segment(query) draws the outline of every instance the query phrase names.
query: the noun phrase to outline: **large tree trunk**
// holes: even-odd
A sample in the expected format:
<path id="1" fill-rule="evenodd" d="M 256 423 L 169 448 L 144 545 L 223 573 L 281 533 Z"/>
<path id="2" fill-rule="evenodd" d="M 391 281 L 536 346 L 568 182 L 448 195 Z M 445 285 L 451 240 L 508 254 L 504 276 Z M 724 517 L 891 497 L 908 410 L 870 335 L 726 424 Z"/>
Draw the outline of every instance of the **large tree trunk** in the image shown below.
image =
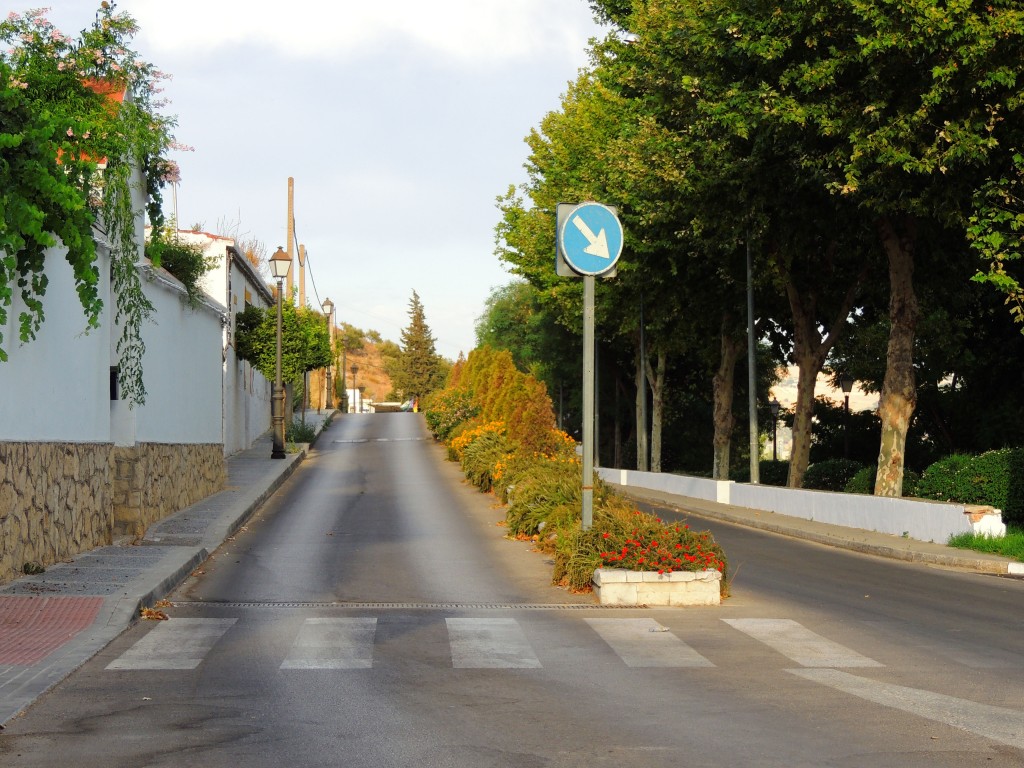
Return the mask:
<path id="1" fill-rule="evenodd" d="M 733 410 L 736 365 L 743 349 L 744 344 L 742 339 L 737 339 L 731 335 L 732 318 L 727 312 L 723 317 L 720 338 L 720 354 L 719 367 L 713 378 L 713 425 L 714 429 L 713 446 L 714 451 L 713 478 L 717 480 L 729 480 L 731 457 L 731 439 L 736 420 Z"/>
<path id="2" fill-rule="evenodd" d="M 790 276 L 786 276 L 786 289 L 794 324 L 794 361 L 799 367 L 798 389 L 792 432 L 792 450 L 787 485 L 792 488 L 801 488 L 808 465 L 811 440 L 815 383 L 829 352 L 844 331 L 858 291 L 867 275 L 867 264 L 860 274 L 849 286 L 833 317 L 831 325 L 826 335 L 822 338 L 819 328 L 819 315 L 816 292 L 812 291 L 805 294 L 800 293 Z"/>
<path id="3" fill-rule="evenodd" d="M 645 368 L 652 393 L 651 422 L 651 449 L 650 472 L 661 472 L 661 457 L 663 414 L 664 391 L 667 363 L 667 354 L 659 351 L 657 355 L 656 371 L 648 361 Z"/>
<path id="4" fill-rule="evenodd" d="M 794 350 L 795 361 L 799 369 L 797 391 L 797 399 L 795 404 L 792 431 L 791 458 L 787 482 L 788 487 L 800 488 L 809 463 L 809 453 L 811 445 L 814 395 L 817 376 L 823 365 L 825 357 L 806 344 Z"/>
<path id="5" fill-rule="evenodd" d="M 902 496 L 906 441 L 910 420 L 916 406 L 916 382 L 913 364 L 913 347 L 919 311 L 913 285 L 915 224 L 912 218 L 908 217 L 901 221 L 902 232 L 898 232 L 898 224 L 888 217 L 882 217 L 877 223 L 878 232 L 888 258 L 890 282 L 890 334 L 887 351 L 886 372 L 882 388 L 879 412 L 881 423 L 881 441 L 874 495 L 893 497 Z"/>
<path id="6" fill-rule="evenodd" d="M 641 343 L 637 343 L 635 361 L 636 361 L 635 374 L 636 398 L 635 404 L 636 422 L 637 471 L 648 471 L 648 438 L 646 408 L 646 359 L 644 347 Z"/>

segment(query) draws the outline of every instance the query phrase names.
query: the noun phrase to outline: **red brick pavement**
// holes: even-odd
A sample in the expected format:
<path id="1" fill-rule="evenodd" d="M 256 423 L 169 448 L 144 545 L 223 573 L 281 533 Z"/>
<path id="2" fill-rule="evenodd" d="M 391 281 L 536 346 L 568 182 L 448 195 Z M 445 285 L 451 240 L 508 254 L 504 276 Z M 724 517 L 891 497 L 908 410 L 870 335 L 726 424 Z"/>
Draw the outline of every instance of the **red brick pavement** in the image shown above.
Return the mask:
<path id="1" fill-rule="evenodd" d="M 40 661 L 91 625 L 103 603 L 103 597 L 59 597 L 1 596 L 0 601 L 0 665 L 31 665 Z"/>

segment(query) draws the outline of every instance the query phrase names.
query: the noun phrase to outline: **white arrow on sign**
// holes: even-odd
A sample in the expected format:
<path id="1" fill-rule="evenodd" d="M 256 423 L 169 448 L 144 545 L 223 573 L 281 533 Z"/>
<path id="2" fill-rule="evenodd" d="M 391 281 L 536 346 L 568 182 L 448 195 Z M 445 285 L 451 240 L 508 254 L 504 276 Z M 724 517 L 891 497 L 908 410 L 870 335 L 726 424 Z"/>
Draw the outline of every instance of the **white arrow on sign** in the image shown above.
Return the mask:
<path id="1" fill-rule="evenodd" d="M 584 250 L 585 253 L 601 258 L 610 259 L 611 257 L 608 247 L 607 238 L 604 228 L 600 230 L 599 234 L 595 235 L 588 225 L 578 215 L 573 217 L 572 221 L 584 237 L 588 240 L 589 244 Z"/>

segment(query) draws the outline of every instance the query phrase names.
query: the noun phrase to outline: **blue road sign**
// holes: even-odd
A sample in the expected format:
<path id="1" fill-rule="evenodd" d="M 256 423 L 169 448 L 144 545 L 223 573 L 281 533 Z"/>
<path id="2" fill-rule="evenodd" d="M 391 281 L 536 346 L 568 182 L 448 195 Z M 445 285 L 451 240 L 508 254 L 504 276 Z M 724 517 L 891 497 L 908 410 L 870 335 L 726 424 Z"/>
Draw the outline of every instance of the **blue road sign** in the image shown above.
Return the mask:
<path id="1" fill-rule="evenodd" d="M 561 223 L 557 235 L 559 248 L 565 261 L 574 272 L 587 276 L 599 276 L 613 269 L 622 251 L 624 238 L 622 226 L 614 212 L 602 203 L 586 202 L 574 207 Z"/>

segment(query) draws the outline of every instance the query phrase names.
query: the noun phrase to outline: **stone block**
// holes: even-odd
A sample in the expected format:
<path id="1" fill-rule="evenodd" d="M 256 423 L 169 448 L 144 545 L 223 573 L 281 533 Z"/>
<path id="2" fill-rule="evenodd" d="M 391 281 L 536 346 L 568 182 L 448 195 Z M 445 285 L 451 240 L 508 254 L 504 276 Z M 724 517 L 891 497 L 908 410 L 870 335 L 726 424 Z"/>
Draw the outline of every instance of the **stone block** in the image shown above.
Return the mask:
<path id="1" fill-rule="evenodd" d="M 658 573 L 628 571 L 620 569 L 597 569 L 592 580 L 595 594 L 602 605 L 642 605 L 665 606 L 719 605 L 721 600 L 721 572 L 715 571 Z"/>

